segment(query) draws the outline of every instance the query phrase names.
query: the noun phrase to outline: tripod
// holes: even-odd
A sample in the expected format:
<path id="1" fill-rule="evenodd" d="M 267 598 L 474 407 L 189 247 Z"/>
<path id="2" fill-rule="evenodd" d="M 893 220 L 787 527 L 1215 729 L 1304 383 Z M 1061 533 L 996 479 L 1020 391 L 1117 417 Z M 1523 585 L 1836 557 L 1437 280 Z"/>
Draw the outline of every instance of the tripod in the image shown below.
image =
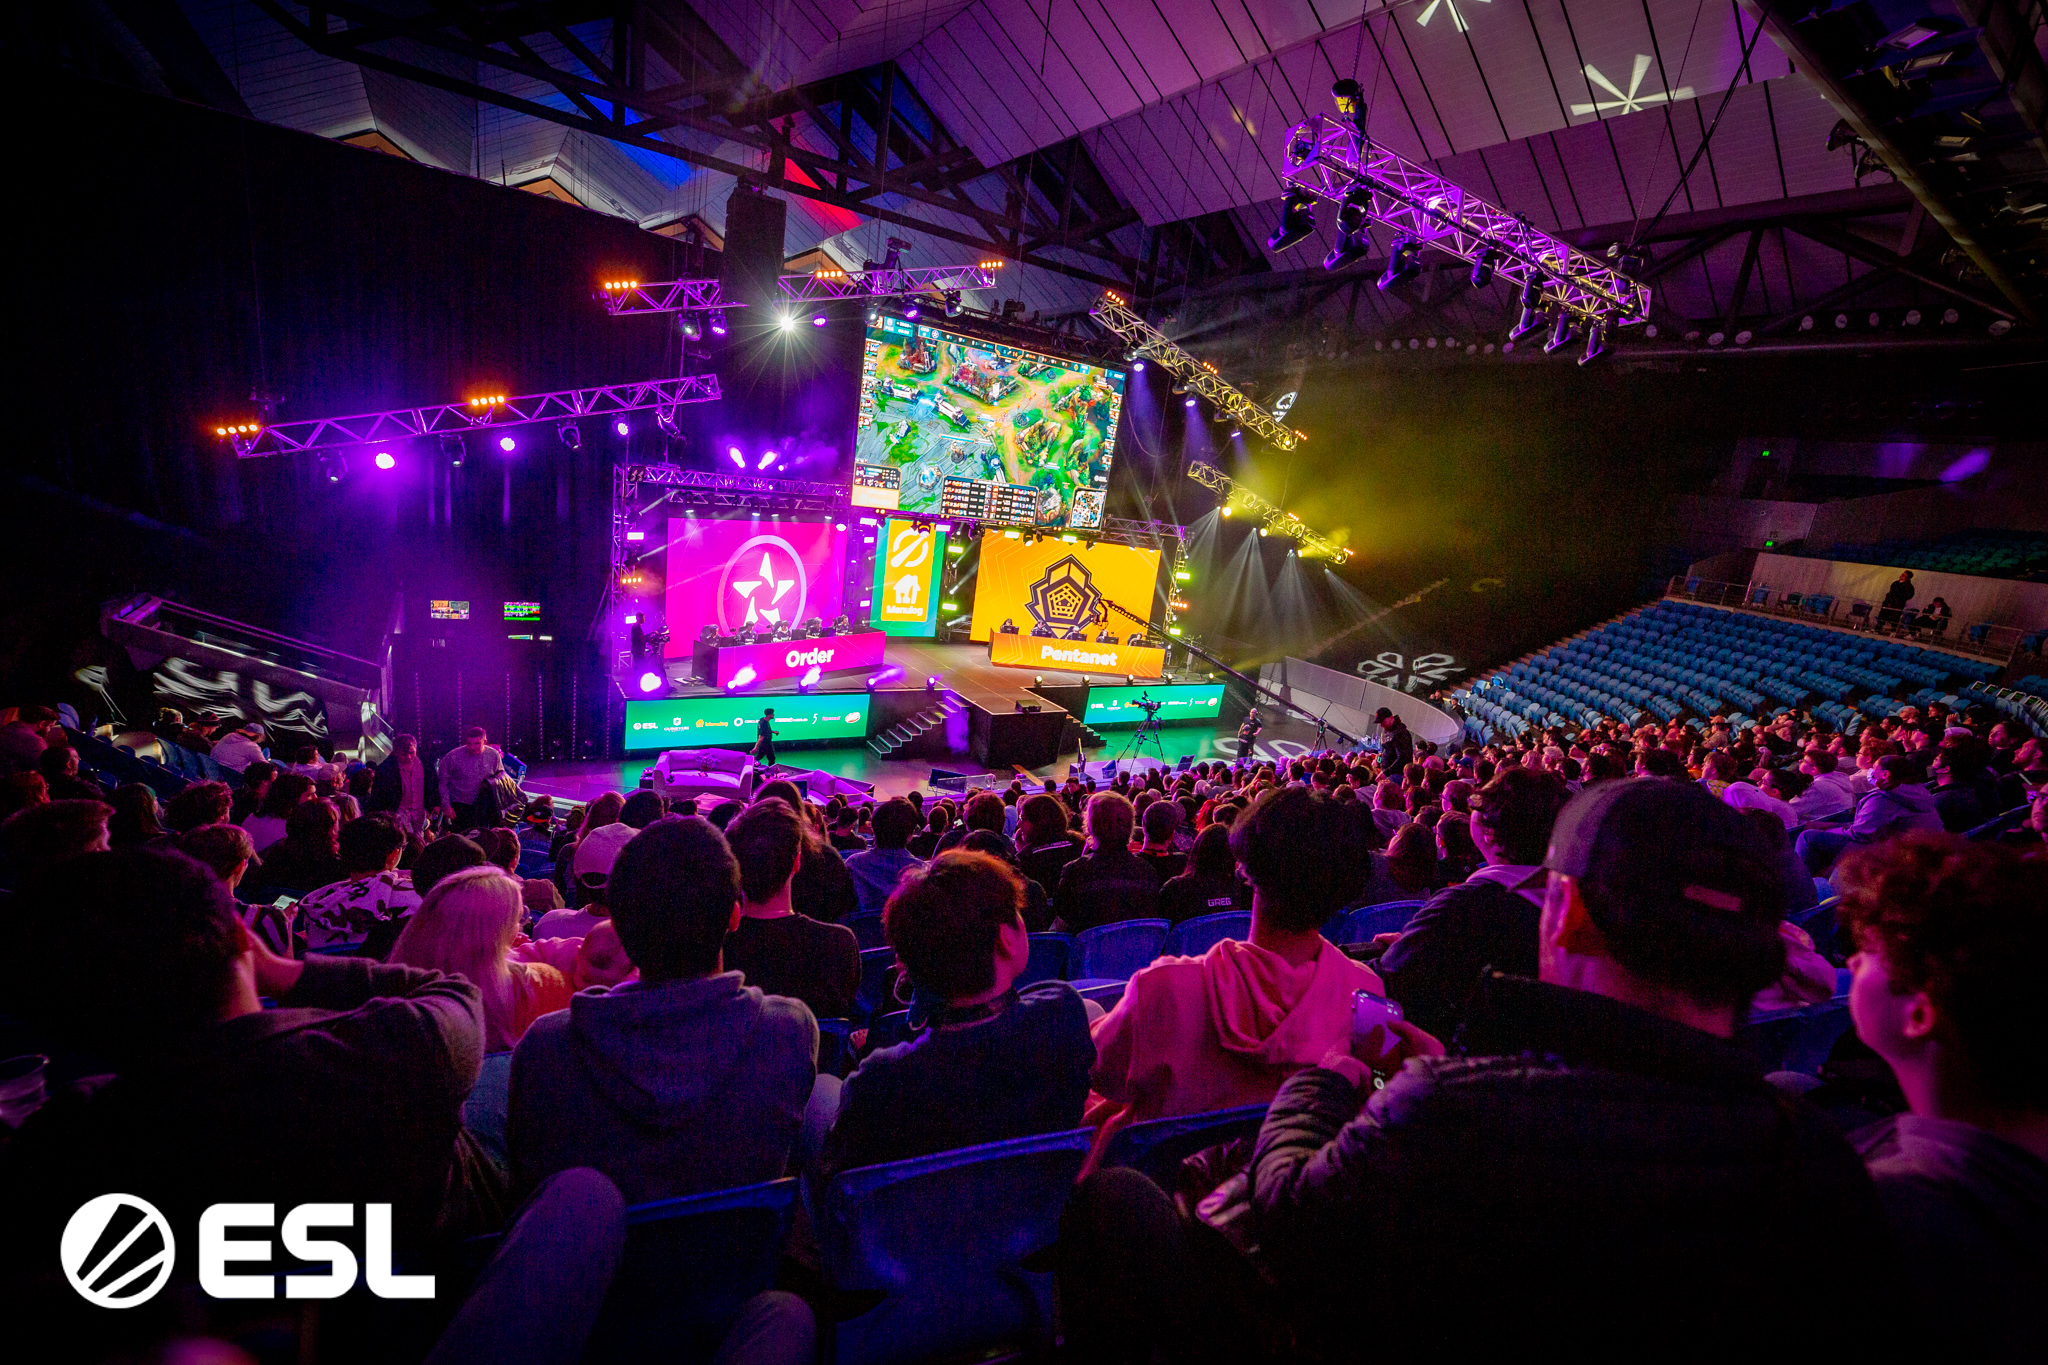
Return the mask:
<path id="1" fill-rule="evenodd" d="M 1155 751 L 1163 766 L 1168 763 L 1160 734 L 1162 726 L 1155 716 L 1149 716 L 1138 725 L 1114 760 L 1119 767 L 1127 758 L 1141 760 L 1143 756 L 1143 747 L 1149 737 Z"/>

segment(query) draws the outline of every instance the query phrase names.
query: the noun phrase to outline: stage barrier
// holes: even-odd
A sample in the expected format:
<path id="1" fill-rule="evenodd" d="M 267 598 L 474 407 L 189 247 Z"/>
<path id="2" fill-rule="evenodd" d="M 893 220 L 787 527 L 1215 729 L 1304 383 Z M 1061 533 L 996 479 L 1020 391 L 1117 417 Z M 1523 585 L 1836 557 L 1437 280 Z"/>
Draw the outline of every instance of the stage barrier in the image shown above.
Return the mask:
<path id="1" fill-rule="evenodd" d="M 1162 677 L 1165 669 L 1166 651 L 1155 647 L 1055 639 L 998 633 L 990 641 L 990 663 L 1001 666 L 1058 670 L 1067 672 L 1122 675 L 1151 679 Z"/>
<path id="2" fill-rule="evenodd" d="M 751 747 L 756 741 L 757 723 L 766 708 L 773 707 L 778 746 L 826 739 L 866 739 L 871 695 L 862 692 L 720 696 L 653 700 L 635 699 L 626 701 L 624 749 L 627 753 L 712 746 Z"/>

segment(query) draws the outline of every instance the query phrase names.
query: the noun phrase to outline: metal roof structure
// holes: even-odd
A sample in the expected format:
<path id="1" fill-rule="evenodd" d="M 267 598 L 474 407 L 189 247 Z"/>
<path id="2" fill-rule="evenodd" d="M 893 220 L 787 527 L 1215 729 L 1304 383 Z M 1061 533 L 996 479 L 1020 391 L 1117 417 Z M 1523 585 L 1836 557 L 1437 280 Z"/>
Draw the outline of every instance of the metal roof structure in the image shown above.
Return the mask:
<path id="1" fill-rule="evenodd" d="M 2048 285 L 2048 101 L 2042 0 L 1212 0 L 657 0 L 622 8 L 549 0 L 359 0 L 312 9 L 286 0 L 178 0 L 177 5 L 107 4 L 164 89 L 262 119 L 563 199 L 664 232 L 692 222 L 715 246 L 728 192 L 742 180 L 788 198 L 787 257 L 814 251 L 853 270 L 904 236 L 906 266 L 966 266 L 998 254 L 1011 264 L 969 306 L 1013 301 L 1053 327 L 1084 332 L 1091 302 L 1115 288 L 1176 342 L 1228 352 L 1262 329 L 1327 350 L 1485 348 L 1516 316 L 1510 282 L 1471 287 L 1459 263 L 1433 258 L 1407 282 L 1375 288 L 1392 239 L 1382 231 L 1369 258 L 1332 273 L 1317 268 L 1336 236 L 1331 211 L 1290 251 L 1265 247 L 1283 189 L 1281 143 L 1290 125 L 1328 111 L 1333 81 L 1357 80 L 1374 143 L 1590 254 L 1624 243 L 1653 294 L 1649 323 L 1616 346 L 1732 353 L 1745 345 L 1938 344 L 2033 328 Z"/>

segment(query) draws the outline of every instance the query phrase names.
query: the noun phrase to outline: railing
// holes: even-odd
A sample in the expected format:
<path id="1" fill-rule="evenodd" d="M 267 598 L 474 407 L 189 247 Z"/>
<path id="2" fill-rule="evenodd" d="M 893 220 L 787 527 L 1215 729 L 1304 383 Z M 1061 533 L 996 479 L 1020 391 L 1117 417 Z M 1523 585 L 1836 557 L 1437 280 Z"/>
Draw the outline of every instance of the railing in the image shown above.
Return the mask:
<path id="1" fill-rule="evenodd" d="M 1667 583 L 1666 597 L 1678 600 L 1696 601 L 1751 614 L 1793 619 L 1889 636 L 1911 643 L 2007 664 L 2023 653 L 2039 654 L 2044 631 L 1985 622 L 1963 624 L 1951 618 L 1936 618 L 1909 607 L 1894 613 L 1875 601 L 1822 594 L 1804 594 L 1757 583 L 1738 584 L 1676 574 Z"/>

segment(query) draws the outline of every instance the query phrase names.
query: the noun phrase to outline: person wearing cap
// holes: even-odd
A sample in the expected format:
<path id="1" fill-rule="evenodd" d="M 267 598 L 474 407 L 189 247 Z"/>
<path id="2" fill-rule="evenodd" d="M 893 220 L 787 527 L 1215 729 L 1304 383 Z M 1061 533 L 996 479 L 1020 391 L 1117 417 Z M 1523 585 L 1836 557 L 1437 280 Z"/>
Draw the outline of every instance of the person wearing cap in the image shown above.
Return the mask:
<path id="1" fill-rule="evenodd" d="M 578 843 L 571 866 L 571 872 L 581 903 L 580 907 L 549 911 L 532 927 L 531 936 L 535 940 L 586 935 L 595 924 L 610 917 L 607 890 L 610 874 L 621 852 L 641 830 L 620 820 L 602 826 L 586 834 Z"/>
<path id="2" fill-rule="evenodd" d="M 1381 728 L 1381 771 L 1385 776 L 1398 778 L 1414 757 L 1414 738 L 1403 720 L 1388 707 L 1379 707 L 1375 714 L 1375 723 Z"/>
<path id="3" fill-rule="evenodd" d="M 266 736 L 262 723 L 249 721 L 213 743 L 211 756 L 224 768 L 240 773 L 246 770 L 250 764 L 268 758 L 263 748 Z"/>
<path id="4" fill-rule="evenodd" d="M 1832 1306 L 1884 1304 L 1895 1280 L 1876 1194 L 1855 1153 L 1825 1115 L 1773 1089 L 1759 1060 L 1733 1037 L 1751 998 L 1783 971 L 1783 883 L 1752 823 L 1693 784 L 1647 778 L 1606 783 L 1573 799 L 1559 817 L 1545 859 L 1538 980 L 1491 972 L 1452 1057 L 1442 1042 L 1405 1021 L 1378 1025 L 1282 1083 L 1260 1129 L 1244 1196 L 1210 1199 L 1211 1228 L 1186 1229 L 1159 1188 L 1134 1171 L 1101 1171 L 1077 1189 L 1061 1233 L 1073 1267 L 1088 1270 L 1109 1251 L 1159 1286 L 1119 1284 L 1122 1306 L 1092 1302 L 1082 1274 L 1061 1281 L 1081 1294 L 1077 1326 L 1101 1324 L 1106 1342 L 1067 1339 L 1085 1357 L 1142 1359 L 1163 1334 L 1196 1330 L 1211 1350 L 1257 1332 L 1258 1304 L 1268 1304 L 1303 1358 L 1350 1358 L 1369 1329 L 1375 1356 L 1449 1355 L 1525 1347 L 1546 1325 L 1568 1333 L 1575 1353 L 1606 1359 L 1682 1335 L 1685 1355 L 1849 1359 L 1879 1354 L 1887 1315 Z M 1249 1225 L 1257 1249 L 1219 1256 L 1214 1235 Z M 1770 1311 L 1795 1286 L 1803 1311 Z M 1378 1283 L 1384 1295 L 1362 1301 L 1361 1285 Z M 1187 1313 L 1160 1303 L 1184 1296 Z"/>

